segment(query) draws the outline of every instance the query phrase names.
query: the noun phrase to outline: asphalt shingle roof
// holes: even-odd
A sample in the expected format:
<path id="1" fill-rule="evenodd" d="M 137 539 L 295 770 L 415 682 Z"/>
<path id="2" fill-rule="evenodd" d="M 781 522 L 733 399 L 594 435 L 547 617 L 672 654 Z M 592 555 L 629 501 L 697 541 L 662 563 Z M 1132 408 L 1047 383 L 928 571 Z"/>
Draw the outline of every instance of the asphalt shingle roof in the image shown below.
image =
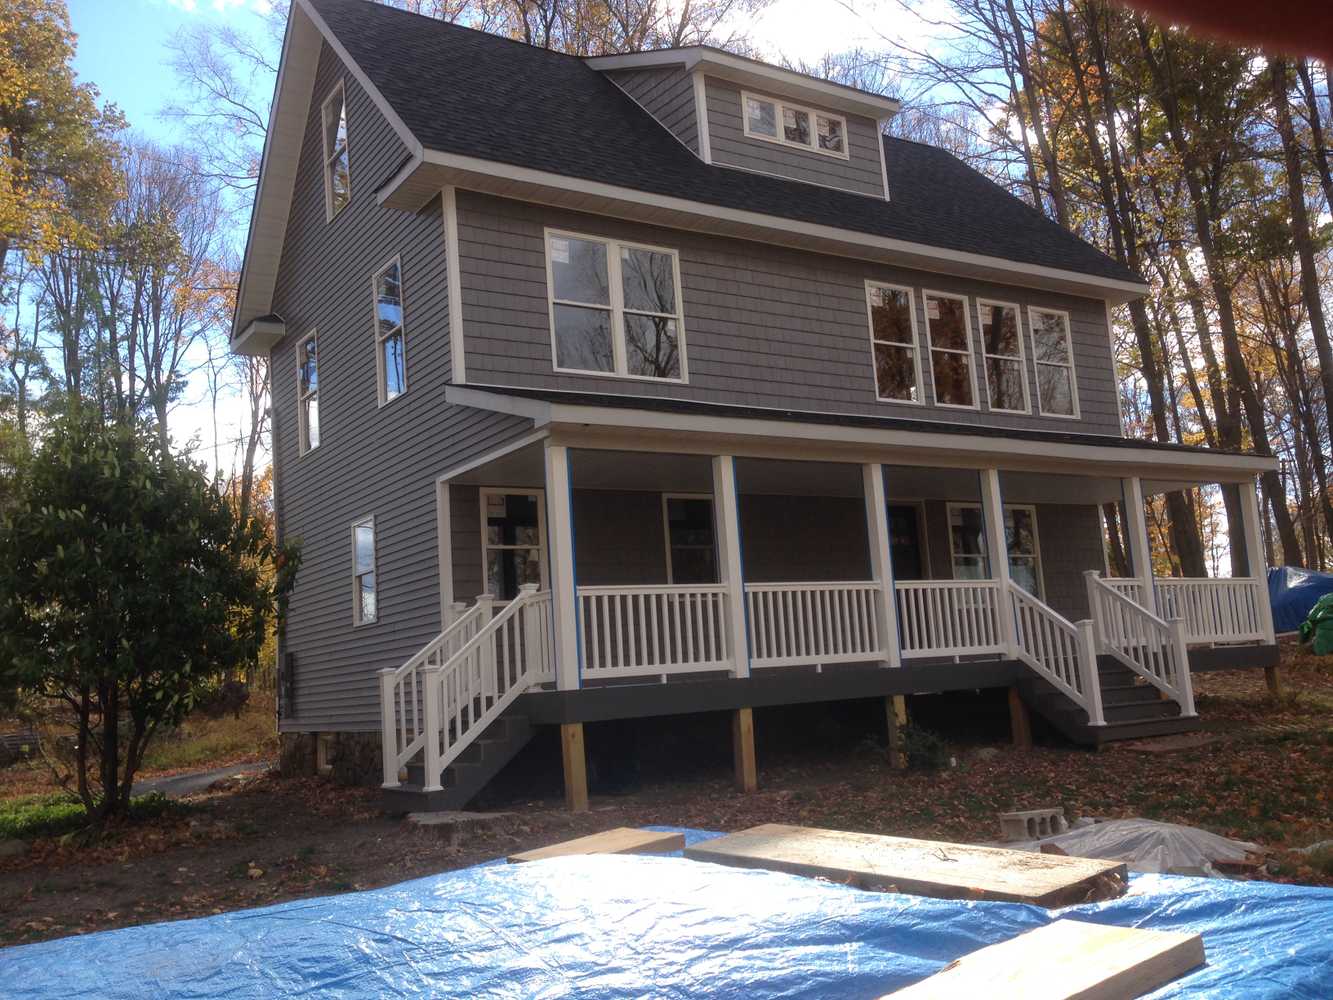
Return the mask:
<path id="1" fill-rule="evenodd" d="M 310 0 L 334 34 L 424 147 L 710 204 L 1122 281 L 1142 281 L 1136 274 L 1037 212 L 944 150 L 905 140 L 885 138 L 890 202 L 703 163 L 612 82 L 580 59 L 363 0 Z"/>

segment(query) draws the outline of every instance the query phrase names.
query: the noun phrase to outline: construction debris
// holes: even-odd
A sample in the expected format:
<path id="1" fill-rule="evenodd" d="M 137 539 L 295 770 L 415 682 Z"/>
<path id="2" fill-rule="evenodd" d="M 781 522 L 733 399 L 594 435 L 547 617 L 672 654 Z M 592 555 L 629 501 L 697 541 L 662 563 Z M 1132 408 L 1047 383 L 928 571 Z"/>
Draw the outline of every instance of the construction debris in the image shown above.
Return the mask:
<path id="1" fill-rule="evenodd" d="M 1068 832 L 1004 845 L 1015 850 L 1048 853 L 1054 848 L 1071 857 L 1124 862 L 1134 872 L 1213 876 L 1255 869 L 1263 863 L 1267 851 L 1259 845 L 1225 838 L 1194 827 L 1135 818 L 1102 822 L 1078 821 Z"/>

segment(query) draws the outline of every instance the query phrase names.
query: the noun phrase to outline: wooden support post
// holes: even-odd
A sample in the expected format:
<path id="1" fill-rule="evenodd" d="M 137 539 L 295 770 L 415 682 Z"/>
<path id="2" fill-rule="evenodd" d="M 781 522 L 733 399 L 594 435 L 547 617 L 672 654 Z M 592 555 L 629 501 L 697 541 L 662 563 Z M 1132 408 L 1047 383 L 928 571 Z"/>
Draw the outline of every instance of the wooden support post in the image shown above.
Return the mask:
<path id="1" fill-rule="evenodd" d="M 1277 699 L 1281 698 L 1283 694 L 1282 685 L 1278 665 L 1264 667 L 1265 680 L 1269 694 L 1272 698 Z"/>
<path id="2" fill-rule="evenodd" d="M 586 760 L 583 727 L 582 723 L 561 724 L 561 741 L 566 803 L 568 809 L 574 812 L 585 812 L 589 809 Z"/>
<path id="3" fill-rule="evenodd" d="M 888 753 L 890 766 L 897 770 L 904 770 L 909 766 L 904 746 L 904 736 L 903 729 L 907 722 L 905 697 L 901 695 L 894 695 L 886 698 L 886 713 L 888 732 Z"/>
<path id="4" fill-rule="evenodd" d="M 733 745 L 736 789 L 742 792 L 749 793 L 757 791 L 757 774 L 754 735 L 753 712 L 751 708 L 736 709 L 733 715 Z"/>
<path id="5" fill-rule="evenodd" d="M 1021 750 L 1028 750 L 1032 749 L 1033 744 L 1030 720 L 1027 707 L 1023 701 L 1017 686 L 1011 686 L 1008 691 L 1008 700 L 1010 715 L 1012 739 L 1014 746 Z"/>

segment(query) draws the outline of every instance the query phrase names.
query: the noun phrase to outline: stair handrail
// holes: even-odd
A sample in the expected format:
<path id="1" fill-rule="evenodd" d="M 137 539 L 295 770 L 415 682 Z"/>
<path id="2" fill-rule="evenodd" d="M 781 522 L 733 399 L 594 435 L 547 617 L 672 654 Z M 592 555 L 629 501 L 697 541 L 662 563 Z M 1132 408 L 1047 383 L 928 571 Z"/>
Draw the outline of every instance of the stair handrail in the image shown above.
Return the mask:
<path id="1" fill-rule="evenodd" d="M 1084 572 L 1090 609 L 1095 626 L 1098 648 L 1147 681 L 1179 705 L 1182 717 L 1196 716 L 1189 666 L 1185 624 L 1181 618 L 1164 619 L 1106 583 L 1095 569 Z"/>
<path id="2" fill-rule="evenodd" d="M 1010 578 L 1008 589 L 1014 620 L 1015 656 L 1086 712 L 1089 726 L 1105 726 L 1092 622 L 1087 620 L 1072 623 Z"/>

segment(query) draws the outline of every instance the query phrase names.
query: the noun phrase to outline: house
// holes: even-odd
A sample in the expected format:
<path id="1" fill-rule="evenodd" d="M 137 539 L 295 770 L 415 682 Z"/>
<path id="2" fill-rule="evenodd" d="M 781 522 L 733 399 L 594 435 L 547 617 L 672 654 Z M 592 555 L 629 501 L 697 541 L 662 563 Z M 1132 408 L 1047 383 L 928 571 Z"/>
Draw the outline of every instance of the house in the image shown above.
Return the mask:
<path id="1" fill-rule="evenodd" d="M 235 315 L 233 350 L 272 358 L 278 530 L 305 548 L 281 648 L 283 740 L 370 761 L 398 805 L 465 803 L 541 725 L 561 725 L 569 795 L 583 800 L 582 724 L 715 709 L 733 710 L 741 776 L 750 782 L 754 706 L 1002 687 L 1073 740 L 1088 743 L 1196 728 L 1190 670 L 1276 663 L 1253 480 L 1269 459 L 1123 438 L 1110 339 L 1110 310 L 1149 291 L 1141 279 L 940 150 L 881 135 L 895 101 L 701 46 L 583 60 L 359 0 L 296 0 L 292 7 Z M 1143 499 L 1165 490 L 1213 482 L 1237 489 L 1247 531 L 1231 542 L 1246 573 L 1225 579 L 1154 579 Z M 1134 576 L 1108 579 L 1098 504 L 1121 504 Z"/>

